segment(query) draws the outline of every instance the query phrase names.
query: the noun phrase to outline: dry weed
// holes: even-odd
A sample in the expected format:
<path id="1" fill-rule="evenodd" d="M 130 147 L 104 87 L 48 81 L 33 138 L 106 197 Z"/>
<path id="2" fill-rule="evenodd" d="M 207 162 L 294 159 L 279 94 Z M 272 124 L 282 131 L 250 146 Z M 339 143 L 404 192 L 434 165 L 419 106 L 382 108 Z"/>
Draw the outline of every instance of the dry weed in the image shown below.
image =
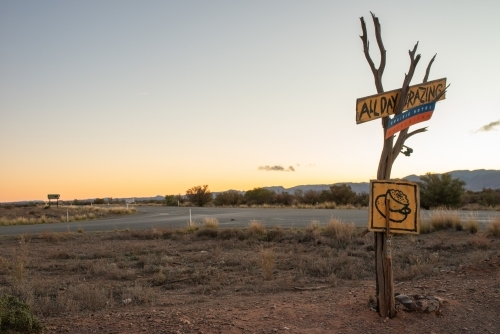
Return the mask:
<path id="1" fill-rule="evenodd" d="M 489 236 L 498 237 L 500 237 L 500 217 L 497 217 L 491 221 L 488 225 L 487 228 L 487 232 Z"/>
<path id="2" fill-rule="evenodd" d="M 251 235 L 258 236 L 262 236 L 266 233 L 266 229 L 262 222 L 255 220 L 251 220 L 247 229 L 247 232 Z"/>
<path id="3" fill-rule="evenodd" d="M 272 279 L 275 267 L 275 254 L 273 250 L 269 248 L 265 249 L 266 248 L 261 248 L 259 254 L 259 266 L 261 270 L 263 278 L 266 280 L 270 280 Z"/>
<path id="4" fill-rule="evenodd" d="M 477 220 L 471 218 L 467 220 L 465 224 L 465 230 L 472 234 L 476 234 L 479 230 L 479 224 Z"/>
<path id="5" fill-rule="evenodd" d="M 432 229 L 430 222 L 421 220 L 420 223 L 420 234 L 426 234 L 431 233 Z"/>
<path id="6" fill-rule="evenodd" d="M 218 229 L 219 225 L 219 221 L 214 217 L 205 217 L 204 220 L 204 227 L 208 229 Z"/>
<path id="7" fill-rule="evenodd" d="M 460 215 L 459 215 L 458 211 L 448 210 L 437 210 L 432 212 L 430 218 L 430 223 L 434 231 L 437 231 L 446 229 L 451 228 L 461 223 Z"/>
<path id="8" fill-rule="evenodd" d="M 327 224 L 323 233 L 326 236 L 332 238 L 341 242 L 342 243 L 346 244 L 350 243 L 356 234 L 356 229 L 354 223 L 344 223 L 337 219 L 331 219 Z"/>

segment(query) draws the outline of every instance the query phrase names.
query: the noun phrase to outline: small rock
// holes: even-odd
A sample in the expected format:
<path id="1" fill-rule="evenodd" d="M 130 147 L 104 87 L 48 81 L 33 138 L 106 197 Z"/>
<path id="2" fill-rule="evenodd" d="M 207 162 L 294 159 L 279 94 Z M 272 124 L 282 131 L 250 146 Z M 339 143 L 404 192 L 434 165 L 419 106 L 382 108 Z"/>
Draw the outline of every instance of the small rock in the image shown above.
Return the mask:
<path id="1" fill-rule="evenodd" d="M 439 310 L 439 302 L 436 300 L 429 300 L 428 304 L 425 310 L 425 312 L 430 313 L 430 312 L 434 312 L 438 310 Z"/>
<path id="2" fill-rule="evenodd" d="M 399 294 L 394 298 L 403 305 L 406 309 L 411 310 L 416 310 L 417 308 L 417 306 L 414 301 L 409 298 L 408 296 Z"/>

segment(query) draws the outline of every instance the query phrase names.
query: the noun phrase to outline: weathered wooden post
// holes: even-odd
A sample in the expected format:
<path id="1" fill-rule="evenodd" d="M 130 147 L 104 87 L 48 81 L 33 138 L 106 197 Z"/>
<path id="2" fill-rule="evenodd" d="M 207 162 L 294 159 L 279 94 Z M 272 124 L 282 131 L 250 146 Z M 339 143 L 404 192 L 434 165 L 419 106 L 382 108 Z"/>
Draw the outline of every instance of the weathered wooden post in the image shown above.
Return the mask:
<path id="1" fill-rule="evenodd" d="M 435 102 L 445 98 L 444 93 L 446 89 L 446 78 L 428 82 L 428 76 L 436 55 L 429 62 L 422 84 L 410 87 L 410 83 L 413 77 L 415 69 L 421 57 L 415 54 L 418 46 L 418 41 L 413 49 L 409 51 L 410 63 L 408 72 L 405 76 L 401 89 L 385 92 L 382 83 L 382 77 L 386 64 L 386 51 L 383 44 L 379 19 L 371 12 L 375 30 L 375 35 L 380 54 L 380 63 L 378 69 L 370 57 L 366 25 L 363 17 L 360 18 L 362 31 L 361 39 L 363 44 L 363 51 L 374 77 L 377 95 L 358 99 L 356 109 L 356 120 L 357 124 L 376 119 L 381 118 L 384 138 L 382 151 L 377 172 L 377 180 L 390 180 L 392 166 L 408 138 L 418 133 L 425 132 L 425 127 L 408 133 L 409 127 L 414 124 L 430 119 L 435 106 Z M 390 232 L 392 231 L 392 211 L 389 198 L 385 204 L 385 213 L 379 213 L 385 215 L 386 223 L 382 230 L 373 227 L 374 235 L 377 307 L 380 316 L 393 318 L 396 314 L 395 307 L 393 282 Z M 418 233 L 418 226 L 415 226 L 415 231 L 403 232 L 398 233 Z M 405 113 L 405 117 L 397 117 L 410 108 L 413 108 Z M 395 132 L 399 132 L 397 139 L 394 143 Z M 370 204 L 375 204 L 371 197 Z M 416 224 L 418 224 L 418 219 L 415 215 Z M 395 115 L 392 119 L 387 116 Z M 414 201 L 419 201 L 417 196 Z"/>

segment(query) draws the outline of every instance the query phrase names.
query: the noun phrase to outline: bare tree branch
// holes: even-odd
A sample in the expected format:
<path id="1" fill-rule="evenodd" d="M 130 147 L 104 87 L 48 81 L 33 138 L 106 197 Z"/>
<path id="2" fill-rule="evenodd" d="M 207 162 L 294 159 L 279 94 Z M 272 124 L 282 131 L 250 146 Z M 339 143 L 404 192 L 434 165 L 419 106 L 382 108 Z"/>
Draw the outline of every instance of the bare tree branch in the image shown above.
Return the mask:
<path id="1" fill-rule="evenodd" d="M 427 67 L 423 81 L 424 83 L 428 81 L 428 79 L 430 72 L 431 67 L 437 55 L 438 54 L 435 54 L 430 61 Z"/>
<path id="2" fill-rule="evenodd" d="M 367 33 L 366 24 L 363 17 L 360 17 L 361 25 L 363 33 L 360 37 L 363 43 L 363 51 L 374 77 L 375 83 L 376 88 L 378 93 L 383 93 L 384 91 L 382 83 L 382 75 L 385 68 L 386 58 L 381 37 L 381 31 L 380 24 L 377 17 L 372 13 L 372 17 L 374 22 L 377 41 L 380 49 L 381 55 L 381 61 L 378 69 L 376 68 L 374 63 L 369 53 L 369 43 Z"/>
<path id="3" fill-rule="evenodd" d="M 385 69 L 386 63 L 386 51 L 384 46 L 383 43 L 381 35 L 381 26 L 378 17 L 376 17 L 374 13 L 370 12 L 371 13 L 374 24 L 377 43 L 379 48 L 381 57 L 378 72 L 378 73 L 381 79 Z"/>
<path id="4" fill-rule="evenodd" d="M 408 73 L 405 77 L 402 87 L 401 96 L 397 106 L 395 110 L 395 115 L 398 115 L 402 113 L 405 105 L 410 83 L 413 77 L 415 69 L 421 57 L 420 54 L 415 56 L 416 51 L 418 47 L 418 41 L 412 50 L 409 51 L 410 61 L 410 65 Z M 402 130 L 399 134 L 395 144 L 391 151 L 391 161 L 390 165 L 388 169 L 392 168 L 392 165 L 396 159 L 400 152 L 406 138 L 409 128 Z M 384 136 L 387 129 L 385 126 L 384 131 Z"/>
<path id="5" fill-rule="evenodd" d="M 413 131 L 409 133 L 405 136 L 405 140 L 406 140 L 410 137 L 416 134 L 421 133 L 428 131 L 427 128 L 428 127 L 423 127 L 425 128 L 421 128 Z"/>

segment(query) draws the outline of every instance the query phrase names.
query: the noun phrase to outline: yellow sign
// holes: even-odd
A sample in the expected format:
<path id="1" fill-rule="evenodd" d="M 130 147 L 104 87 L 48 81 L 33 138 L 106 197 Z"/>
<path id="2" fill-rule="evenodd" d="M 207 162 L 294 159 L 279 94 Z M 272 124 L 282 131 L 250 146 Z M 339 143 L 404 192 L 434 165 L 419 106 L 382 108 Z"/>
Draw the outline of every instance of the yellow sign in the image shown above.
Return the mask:
<path id="1" fill-rule="evenodd" d="M 419 193 L 420 193 L 418 184 L 413 182 L 402 180 L 390 180 L 385 181 L 375 180 L 370 180 L 370 187 L 369 218 L 368 229 L 375 232 L 381 232 L 385 230 L 386 226 L 386 203 L 389 203 L 389 224 L 391 233 L 411 233 L 418 234 L 420 229 L 419 220 L 419 210 L 420 206 Z"/>
<path id="2" fill-rule="evenodd" d="M 357 99 L 356 104 L 356 122 L 357 124 L 372 120 L 391 115 L 395 113 L 395 109 L 399 101 L 401 93 L 401 89 L 398 89 L 387 92 Z M 433 102 L 438 95 L 446 88 L 446 78 L 436 80 L 409 87 L 405 105 L 403 110 L 405 110 L 419 106 L 428 103 Z M 441 100 L 445 99 L 445 93 L 438 99 Z"/>

